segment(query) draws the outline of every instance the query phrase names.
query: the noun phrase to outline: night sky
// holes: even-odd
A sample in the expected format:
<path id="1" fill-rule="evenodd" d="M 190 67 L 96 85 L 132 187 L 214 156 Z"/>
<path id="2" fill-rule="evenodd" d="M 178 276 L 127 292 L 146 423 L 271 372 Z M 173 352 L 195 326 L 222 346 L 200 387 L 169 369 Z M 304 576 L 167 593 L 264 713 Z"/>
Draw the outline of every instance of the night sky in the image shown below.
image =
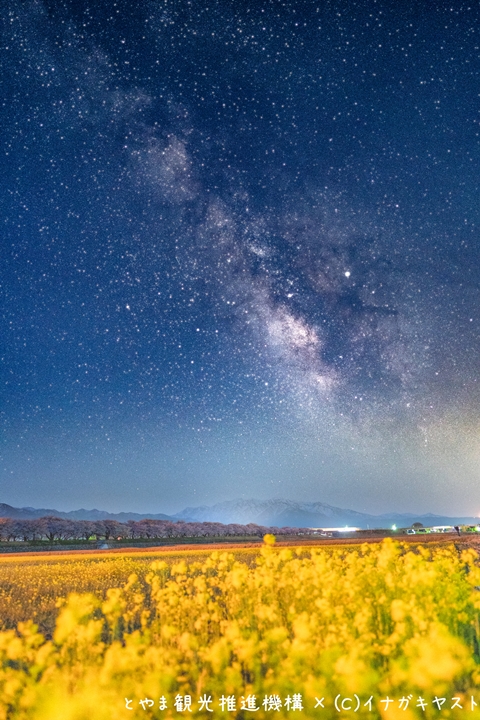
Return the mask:
<path id="1" fill-rule="evenodd" d="M 1 501 L 17 506 L 165 512 L 242 497 L 321 501 L 366 512 L 480 513 L 480 200 L 479 196 L 480 6 L 475 2 L 417 0 L 363 1 L 114 0 L 2 1 L 0 69 L 1 375 Z"/>

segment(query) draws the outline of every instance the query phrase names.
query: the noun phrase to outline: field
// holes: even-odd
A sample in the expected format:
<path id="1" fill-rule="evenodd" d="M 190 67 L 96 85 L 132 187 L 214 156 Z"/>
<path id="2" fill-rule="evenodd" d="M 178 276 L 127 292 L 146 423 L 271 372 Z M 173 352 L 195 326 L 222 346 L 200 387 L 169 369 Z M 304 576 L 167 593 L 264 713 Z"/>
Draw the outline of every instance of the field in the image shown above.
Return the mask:
<path id="1" fill-rule="evenodd" d="M 334 718 L 351 716 L 367 718 L 480 718 L 480 591 L 480 570 L 477 552 L 446 541 L 422 544 L 393 542 L 277 547 L 268 536 L 264 545 L 213 551 L 189 547 L 159 551 L 42 555 L 5 555 L 0 558 L 0 718 L 20 720 L 110 720 L 117 718 L 223 717 L 228 718 Z"/>

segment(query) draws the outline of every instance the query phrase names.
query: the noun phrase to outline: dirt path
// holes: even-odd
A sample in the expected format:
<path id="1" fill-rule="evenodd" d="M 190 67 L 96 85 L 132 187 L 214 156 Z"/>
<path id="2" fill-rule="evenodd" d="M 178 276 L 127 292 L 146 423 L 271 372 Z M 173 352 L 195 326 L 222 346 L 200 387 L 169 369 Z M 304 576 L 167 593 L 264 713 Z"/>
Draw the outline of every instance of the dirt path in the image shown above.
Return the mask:
<path id="1" fill-rule="evenodd" d="M 111 554 L 119 554 L 152 556 L 166 554 L 190 554 L 195 553 L 202 554 L 217 551 L 260 550 L 262 542 L 259 540 L 250 542 L 226 542 L 181 544 L 155 545 L 147 547 L 124 546 L 105 549 L 94 548 L 90 549 L 47 550 L 0 553 L 0 562 L 11 560 L 17 561 L 21 558 L 43 557 L 52 559 L 70 556 L 95 556 L 100 557 Z M 378 544 L 384 540 L 385 536 L 376 534 L 366 535 L 357 536 L 330 538 L 294 538 L 276 541 L 275 547 L 329 547 L 343 545 L 360 545 L 366 543 Z M 472 548 L 480 552 L 480 537 L 451 534 L 401 535 L 393 536 L 394 541 L 415 545 L 424 544 L 447 544 L 454 543 L 459 550 Z"/>

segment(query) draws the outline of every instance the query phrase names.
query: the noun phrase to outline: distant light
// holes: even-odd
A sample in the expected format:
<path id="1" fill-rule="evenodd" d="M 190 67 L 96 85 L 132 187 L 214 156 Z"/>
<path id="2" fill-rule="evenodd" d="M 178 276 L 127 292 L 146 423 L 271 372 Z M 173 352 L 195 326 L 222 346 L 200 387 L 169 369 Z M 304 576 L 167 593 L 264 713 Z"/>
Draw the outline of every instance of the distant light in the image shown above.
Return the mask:
<path id="1" fill-rule="evenodd" d="M 349 271 L 345 271 L 345 273 L 344 273 L 347 278 L 349 278 L 351 274 L 351 272 Z"/>
<path id="2" fill-rule="evenodd" d="M 395 530 L 396 532 L 397 528 L 396 524 L 393 524 L 391 528 L 394 532 Z"/>

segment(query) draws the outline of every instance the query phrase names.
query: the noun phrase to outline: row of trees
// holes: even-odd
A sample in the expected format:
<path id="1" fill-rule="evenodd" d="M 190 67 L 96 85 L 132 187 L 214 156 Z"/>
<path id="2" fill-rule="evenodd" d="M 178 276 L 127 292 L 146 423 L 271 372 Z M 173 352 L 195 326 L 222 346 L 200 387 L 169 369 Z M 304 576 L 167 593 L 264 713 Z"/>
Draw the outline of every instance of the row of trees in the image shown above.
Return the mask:
<path id="1" fill-rule="evenodd" d="M 203 537 L 253 536 L 262 537 L 266 534 L 285 535 L 298 534 L 299 528 L 280 528 L 265 527 L 254 524 L 243 525 L 237 524 L 224 524 L 216 522 L 176 522 L 148 519 L 123 523 L 113 520 L 90 521 L 86 520 L 72 520 L 55 517 L 42 517 L 44 518 L 26 520 L 5 518 L 0 518 L 0 541 L 7 541 L 64 540 L 88 540 L 93 538 L 98 540 L 127 539 L 154 539 L 190 537 L 194 538 Z"/>

